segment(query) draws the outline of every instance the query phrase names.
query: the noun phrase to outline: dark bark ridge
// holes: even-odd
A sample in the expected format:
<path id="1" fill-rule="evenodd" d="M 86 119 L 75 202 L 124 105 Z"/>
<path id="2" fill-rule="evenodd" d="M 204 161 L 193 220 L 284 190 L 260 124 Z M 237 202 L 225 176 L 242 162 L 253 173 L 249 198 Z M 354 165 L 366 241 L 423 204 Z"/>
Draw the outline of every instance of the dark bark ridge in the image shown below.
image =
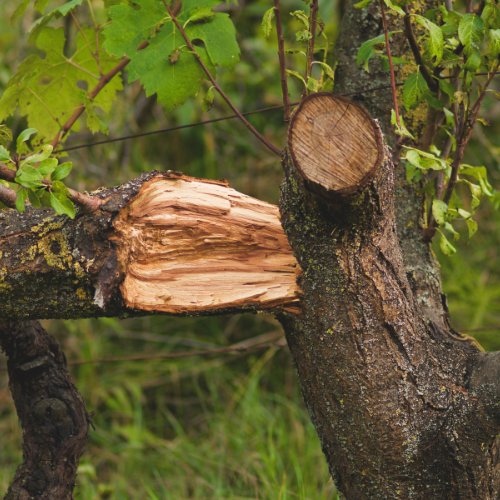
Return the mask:
<path id="1" fill-rule="evenodd" d="M 397 234 L 394 209 L 394 168 L 387 148 L 384 160 L 373 182 L 359 193 L 345 196 L 342 203 L 328 204 L 308 191 L 290 156 L 286 152 L 283 159 L 285 179 L 281 187 L 282 224 L 303 274 L 298 280 L 303 293 L 303 315 L 279 314 L 298 373 L 303 395 L 337 486 L 348 499 L 400 498 L 462 498 L 487 499 L 498 498 L 498 432 L 500 428 L 500 415 L 495 406 L 500 391 L 484 361 L 485 355 L 469 344 L 452 338 L 443 326 L 423 317 L 408 282 Z M 483 376 L 476 375 L 481 366 Z"/>
<path id="2" fill-rule="evenodd" d="M 73 492 L 79 460 L 88 442 L 90 417 L 86 410 L 84 402 L 71 380 L 64 355 L 57 341 L 44 330 L 38 322 L 0 322 L 0 346 L 8 357 L 9 384 L 23 431 L 23 458 L 4 500 L 37 500 L 43 498 L 53 500 L 65 500 L 73 498 Z"/>

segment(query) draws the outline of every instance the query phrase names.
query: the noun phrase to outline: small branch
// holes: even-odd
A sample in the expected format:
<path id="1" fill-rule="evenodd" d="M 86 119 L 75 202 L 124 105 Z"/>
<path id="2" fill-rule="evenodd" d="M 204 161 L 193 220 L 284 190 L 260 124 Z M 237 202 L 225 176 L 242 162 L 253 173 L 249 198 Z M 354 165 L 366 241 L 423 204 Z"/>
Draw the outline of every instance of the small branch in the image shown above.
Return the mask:
<path id="1" fill-rule="evenodd" d="M 16 208 L 15 203 L 17 199 L 17 195 L 15 191 L 12 189 L 0 183 L 0 202 L 10 208 Z"/>
<path id="2" fill-rule="evenodd" d="M 120 63 L 115 66 L 116 67 L 100 78 L 99 82 L 89 94 L 88 97 L 91 99 L 95 98 L 106 84 L 130 63 L 130 59 L 124 57 Z M 81 104 L 63 126 L 61 130 L 52 141 L 51 144 L 55 150 L 60 141 L 69 131 L 78 118 L 79 118 L 85 109 L 85 105 Z M 149 45 L 149 42 L 145 41 L 138 46 L 137 51 L 141 50 L 145 48 Z"/>
<path id="3" fill-rule="evenodd" d="M 395 111 L 396 115 L 396 122 L 399 127 L 400 125 L 400 119 L 396 91 L 396 86 L 393 63 L 390 49 L 388 32 L 384 6 L 383 4 L 383 0 L 379 0 L 379 4 L 381 9 L 383 24 L 386 46 L 387 53 L 390 67 L 391 82 L 393 101 Z"/>
<path id="4" fill-rule="evenodd" d="M 281 151 L 273 145 L 258 132 L 244 117 L 222 90 L 204 64 L 200 56 L 196 51 L 181 25 L 179 23 L 174 13 L 165 0 L 162 0 L 169 15 L 186 42 L 189 48 L 197 59 L 202 68 L 213 85 L 226 102 L 237 115 L 238 117 L 249 130 L 269 149 L 277 155 L 281 157 Z"/>
<path id="5" fill-rule="evenodd" d="M 445 7 L 447 11 L 453 11 L 453 5 L 452 0 L 445 0 Z"/>
<path id="6" fill-rule="evenodd" d="M 281 84 L 283 98 L 284 110 L 284 120 L 287 124 L 290 120 L 290 102 L 287 84 L 286 65 L 284 47 L 284 38 L 282 30 L 281 18 L 280 13 L 279 0 L 274 0 L 277 35 L 278 47 L 278 52 L 280 68 Z"/>
<path id="7" fill-rule="evenodd" d="M 467 0 L 466 8 L 466 12 L 470 14 L 471 12 L 472 14 L 472 0 Z"/>
<path id="8" fill-rule="evenodd" d="M 95 33 L 95 41 L 96 45 L 95 58 L 98 68 L 99 72 L 99 76 L 102 77 L 103 73 L 101 68 L 99 54 L 99 37 L 98 33 L 99 31 L 99 27 L 96 22 L 93 10 L 91 1 L 87 0 L 87 4 L 88 4 L 91 16 L 93 21 Z"/>
<path id="9" fill-rule="evenodd" d="M 416 63 L 420 68 L 422 75 L 431 91 L 436 92 L 439 87 L 436 81 L 432 77 L 424 63 L 420 51 L 420 49 L 414 35 L 411 22 L 411 15 L 409 11 L 407 6 L 403 6 L 403 10 L 405 13 L 404 21 L 405 33 L 407 37 Z"/>
<path id="10" fill-rule="evenodd" d="M 87 212 L 92 212 L 98 209 L 103 202 L 100 198 L 88 196 L 78 192 L 70 188 L 67 188 L 69 192 L 68 198 Z M 14 183 L 16 178 L 16 172 L 7 167 L 4 163 L 0 162 L 0 179 Z M 45 179 L 41 182 L 50 189 L 52 182 L 49 180 Z"/>
<path id="11" fill-rule="evenodd" d="M 70 13 L 72 17 L 84 39 L 92 56 L 95 60 L 100 74 L 102 77 L 102 73 L 98 54 L 98 40 L 96 37 L 96 50 L 95 54 L 91 47 L 90 43 L 81 27 L 78 22 L 72 11 L 70 11 Z M 92 17 L 93 17 L 93 13 L 91 8 Z M 95 24 L 95 19 L 94 21 L 94 26 Z M 90 2 L 88 2 L 89 4 L 90 6 Z M 96 33 L 97 35 L 97 30 Z"/>
<path id="12" fill-rule="evenodd" d="M 312 67 L 314 56 L 314 47 L 315 41 L 316 29 L 318 10 L 318 0 L 312 0 L 311 6 L 310 21 L 310 31 L 311 37 L 309 41 L 308 60 L 306 66 L 306 77 L 305 79 L 307 84 L 308 77 L 312 77 Z M 307 93 L 309 96 L 310 91 L 307 89 Z"/>

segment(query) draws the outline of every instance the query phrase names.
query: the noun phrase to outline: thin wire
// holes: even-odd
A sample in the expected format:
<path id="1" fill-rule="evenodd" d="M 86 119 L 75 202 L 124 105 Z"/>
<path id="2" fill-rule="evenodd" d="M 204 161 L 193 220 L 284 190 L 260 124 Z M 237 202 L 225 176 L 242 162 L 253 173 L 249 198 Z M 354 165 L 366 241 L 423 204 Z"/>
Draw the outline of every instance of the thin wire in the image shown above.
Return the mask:
<path id="1" fill-rule="evenodd" d="M 122 141 L 135 138 L 173 131 L 217 122 L 237 118 L 239 117 L 235 114 L 213 119 L 184 125 L 161 129 L 155 131 L 131 135 L 121 137 L 92 143 L 75 146 L 54 151 L 54 154 L 58 153 L 67 152 L 88 147 Z M 354 95 L 392 88 L 391 85 L 383 85 L 377 87 L 350 92 L 336 95 L 343 96 L 347 96 Z M 280 109 L 285 106 L 282 105 L 272 107 L 264 108 L 252 111 L 241 113 L 244 116 Z M 475 73 L 475 76 L 488 75 L 488 72 Z M 439 79 L 446 79 L 453 78 L 452 76 L 444 76 Z M 396 87 L 403 86 L 405 83 L 395 83 Z M 300 102 L 290 103 L 290 106 L 297 106 Z"/>
<path id="2" fill-rule="evenodd" d="M 155 355 L 142 355 L 126 357 L 106 358 L 102 358 L 96 359 L 75 361 L 66 363 L 69 366 L 74 366 L 86 364 L 106 362 L 133 361 L 182 357 L 200 355 L 205 355 L 227 353 L 241 353 L 268 348 L 281 348 L 287 345 L 283 343 L 267 343 L 253 346 L 243 347 L 232 347 L 208 350 L 161 354 Z M 0 371 L 6 371 L 8 367 L 0 367 Z"/>

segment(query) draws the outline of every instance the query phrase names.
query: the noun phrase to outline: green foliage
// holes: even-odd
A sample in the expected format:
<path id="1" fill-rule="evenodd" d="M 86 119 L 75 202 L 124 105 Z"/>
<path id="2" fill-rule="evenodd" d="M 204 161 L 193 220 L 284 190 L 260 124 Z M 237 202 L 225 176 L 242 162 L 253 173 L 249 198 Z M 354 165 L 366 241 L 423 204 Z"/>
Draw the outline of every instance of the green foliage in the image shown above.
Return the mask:
<path id="1" fill-rule="evenodd" d="M 275 15 L 275 9 L 273 6 L 271 9 L 267 10 L 263 17 L 261 25 L 263 31 L 266 38 L 267 39 L 269 38 L 272 28 L 272 20 L 274 19 Z"/>
<path id="2" fill-rule="evenodd" d="M 167 56 L 187 44 L 168 15 L 162 2 L 155 0 L 139 0 L 137 10 L 126 5 L 118 5 L 110 8 L 110 15 L 114 22 L 103 31 L 106 38 L 104 46 L 108 53 L 120 57 L 125 54 L 132 60 L 128 68 L 130 82 L 140 78 L 147 95 L 156 94 L 167 112 L 197 94 L 203 82 L 207 77 L 194 55 L 183 49 L 175 63 L 165 61 Z M 195 49 L 211 73 L 215 75 L 215 65 L 232 70 L 239 59 L 240 51 L 235 39 L 235 29 L 227 14 L 218 12 L 210 19 L 206 18 L 207 11 L 218 4 L 220 0 L 206 0 L 204 4 L 198 0 L 184 0 L 178 18 L 181 25 L 185 24 L 185 31 L 190 40 L 198 39 L 204 42 L 205 48 L 196 45 Z M 159 23 L 163 23 L 158 32 L 151 39 L 151 26 L 155 26 Z M 137 51 L 138 45 L 148 39 L 149 45 L 145 50 Z M 202 11 L 205 18 L 197 19 Z M 206 22 L 187 22 L 193 19 Z"/>
<path id="3" fill-rule="evenodd" d="M 419 104 L 429 90 L 427 83 L 417 67 L 417 71 L 408 76 L 404 84 L 403 89 L 403 101 L 405 106 L 407 110 L 415 109 Z"/>
<path id="4" fill-rule="evenodd" d="M 18 105 L 22 113 L 28 115 L 28 124 L 38 130 L 37 144 L 53 139 L 64 123 L 81 103 L 79 83 L 84 81 L 90 90 L 99 82 L 99 68 L 90 50 L 95 51 L 95 32 L 83 26 L 83 34 L 79 32 L 76 38 L 76 50 L 70 58 L 66 58 L 63 53 L 65 41 L 63 28 L 46 27 L 39 34 L 36 45 L 41 50 L 45 51 L 46 57 L 43 59 L 36 55 L 31 55 L 21 63 L 15 76 L 10 79 L 0 101 L 0 120 L 4 120 L 16 110 Z M 122 89 L 121 78 L 115 78 L 93 99 L 92 106 L 98 106 L 107 112 L 110 110 L 117 91 Z M 99 41 L 100 67 L 104 73 L 110 71 L 117 63 L 116 59 L 104 53 L 101 46 L 102 36 Z M 75 124 L 74 130 L 78 130 L 78 124 Z M 88 119 L 92 125 L 92 116 Z"/>

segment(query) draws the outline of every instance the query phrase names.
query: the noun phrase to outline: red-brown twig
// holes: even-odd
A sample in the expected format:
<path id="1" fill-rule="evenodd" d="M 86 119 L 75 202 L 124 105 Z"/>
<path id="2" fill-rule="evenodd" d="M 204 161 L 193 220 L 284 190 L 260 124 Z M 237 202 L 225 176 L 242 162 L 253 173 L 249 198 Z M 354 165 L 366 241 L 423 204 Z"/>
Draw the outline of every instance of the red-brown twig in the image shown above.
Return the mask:
<path id="1" fill-rule="evenodd" d="M 0 202 L 10 208 L 14 208 L 16 207 L 15 203 L 17 199 L 17 195 L 15 191 L 12 189 L 0 183 Z"/>
<path id="2" fill-rule="evenodd" d="M 186 43 L 190 50 L 196 58 L 212 84 L 226 102 L 236 114 L 243 123 L 266 147 L 279 156 L 281 156 L 281 151 L 272 144 L 255 129 L 245 118 L 219 86 L 203 62 L 200 56 L 196 51 L 189 38 L 186 34 L 183 28 L 179 23 L 174 13 L 168 4 L 166 0 L 162 0 L 168 13 L 174 23 L 186 42 Z"/>
<path id="3" fill-rule="evenodd" d="M 121 62 L 114 67 L 111 71 L 101 77 L 98 83 L 90 93 L 87 98 L 91 99 L 95 98 L 99 93 L 111 80 L 115 76 L 121 71 L 130 63 L 130 59 L 124 57 Z M 56 137 L 52 140 L 51 144 L 55 149 L 61 140 L 69 131 L 76 121 L 81 115 L 85 109 L 85 105 L 81 104 L 74 112 L 64 125 L 61 130 L 57 133 Z M 138 46 L 137 50 L 141 50 L 145 48 L 149 45 L 149 42 L 145 41 Z"/>
<path id="4" fill-rule="evenodd" d="M 318 0 L 312 0 L 311 6 L 310 21 L 310 26 L 309 28 L 311 36 L 309 43 L 308 58 L 306 66 L 306 71 L 305 80 L 307 84 L 308 78 L 312 76 L 312 68 L 314 56 L 314 47 L 315 41 L 316 29 L 318 10 Z M 307 94 L 311 93 L 307 88 Z"/>
<path id="5" fill-rule="evenodd" d="M 90 212 L 95 211 L 104 201 L 98 198 L 85 195 L 67 187 L 69 193 L 67 197 L 77 205 L 82 207 L 85 211 Z M 10 182 L 15 182 L 16 172 L 10 169 L 0 161 L 0 179 Z M 53 183 L 45 178 L 42 183 L 49 188 Z"/>
<path id="6" fill-rule="evenodd" d="M 290 103 L 287 82 L 286 67 L 284 47 L 284 38 L 282 29 L 279 0 L 274 0 L 277 35 L 278 47 L 278 53 L 280 69 L 281 83 L 284 107 L 284 120 L 287 124 L 290 120 Z"/>
<path id="7" fill-rule="evenodd" d="M 396 91 L 396 84 L 395 80 L 394 67 L 393 63 L 390 49 L 388 32 L 384 6 L 383 4 L 383 0 L 379 0 L 379 4 L 381 9 L 383 24 L 386 46 L 387 54 L 389 62 L 390 67 L 391 85 L 392 91 L 393 101 L 396 117 L 396 122 L 399 128 L 400 124 L 400 119 Z"/>
<path id="8" fill-rule="evenodd" d="M 157 359 L 163 359 L 201 355 L 206 355 L 230 353 L 243 353 L 251 351 L 269 348 L 276 348 L 278 349 L 283 347 L 287 344 L 278 342 L 279 343 L 271 343 L 261 344 L 253 346 L 241 347 L 236 346 L 232 347 L 208 350 L 200 351 L 192 351 L 176 353 L 169 353 L 154 355 L 142 355 L 125 357 L 105 358 L 68 362 L 68 366 L 76 366 L 86 364 L 108 362 L 135 361 Z M 4 367 L 0 367 L 0 370 L 7 370 Z"/>

